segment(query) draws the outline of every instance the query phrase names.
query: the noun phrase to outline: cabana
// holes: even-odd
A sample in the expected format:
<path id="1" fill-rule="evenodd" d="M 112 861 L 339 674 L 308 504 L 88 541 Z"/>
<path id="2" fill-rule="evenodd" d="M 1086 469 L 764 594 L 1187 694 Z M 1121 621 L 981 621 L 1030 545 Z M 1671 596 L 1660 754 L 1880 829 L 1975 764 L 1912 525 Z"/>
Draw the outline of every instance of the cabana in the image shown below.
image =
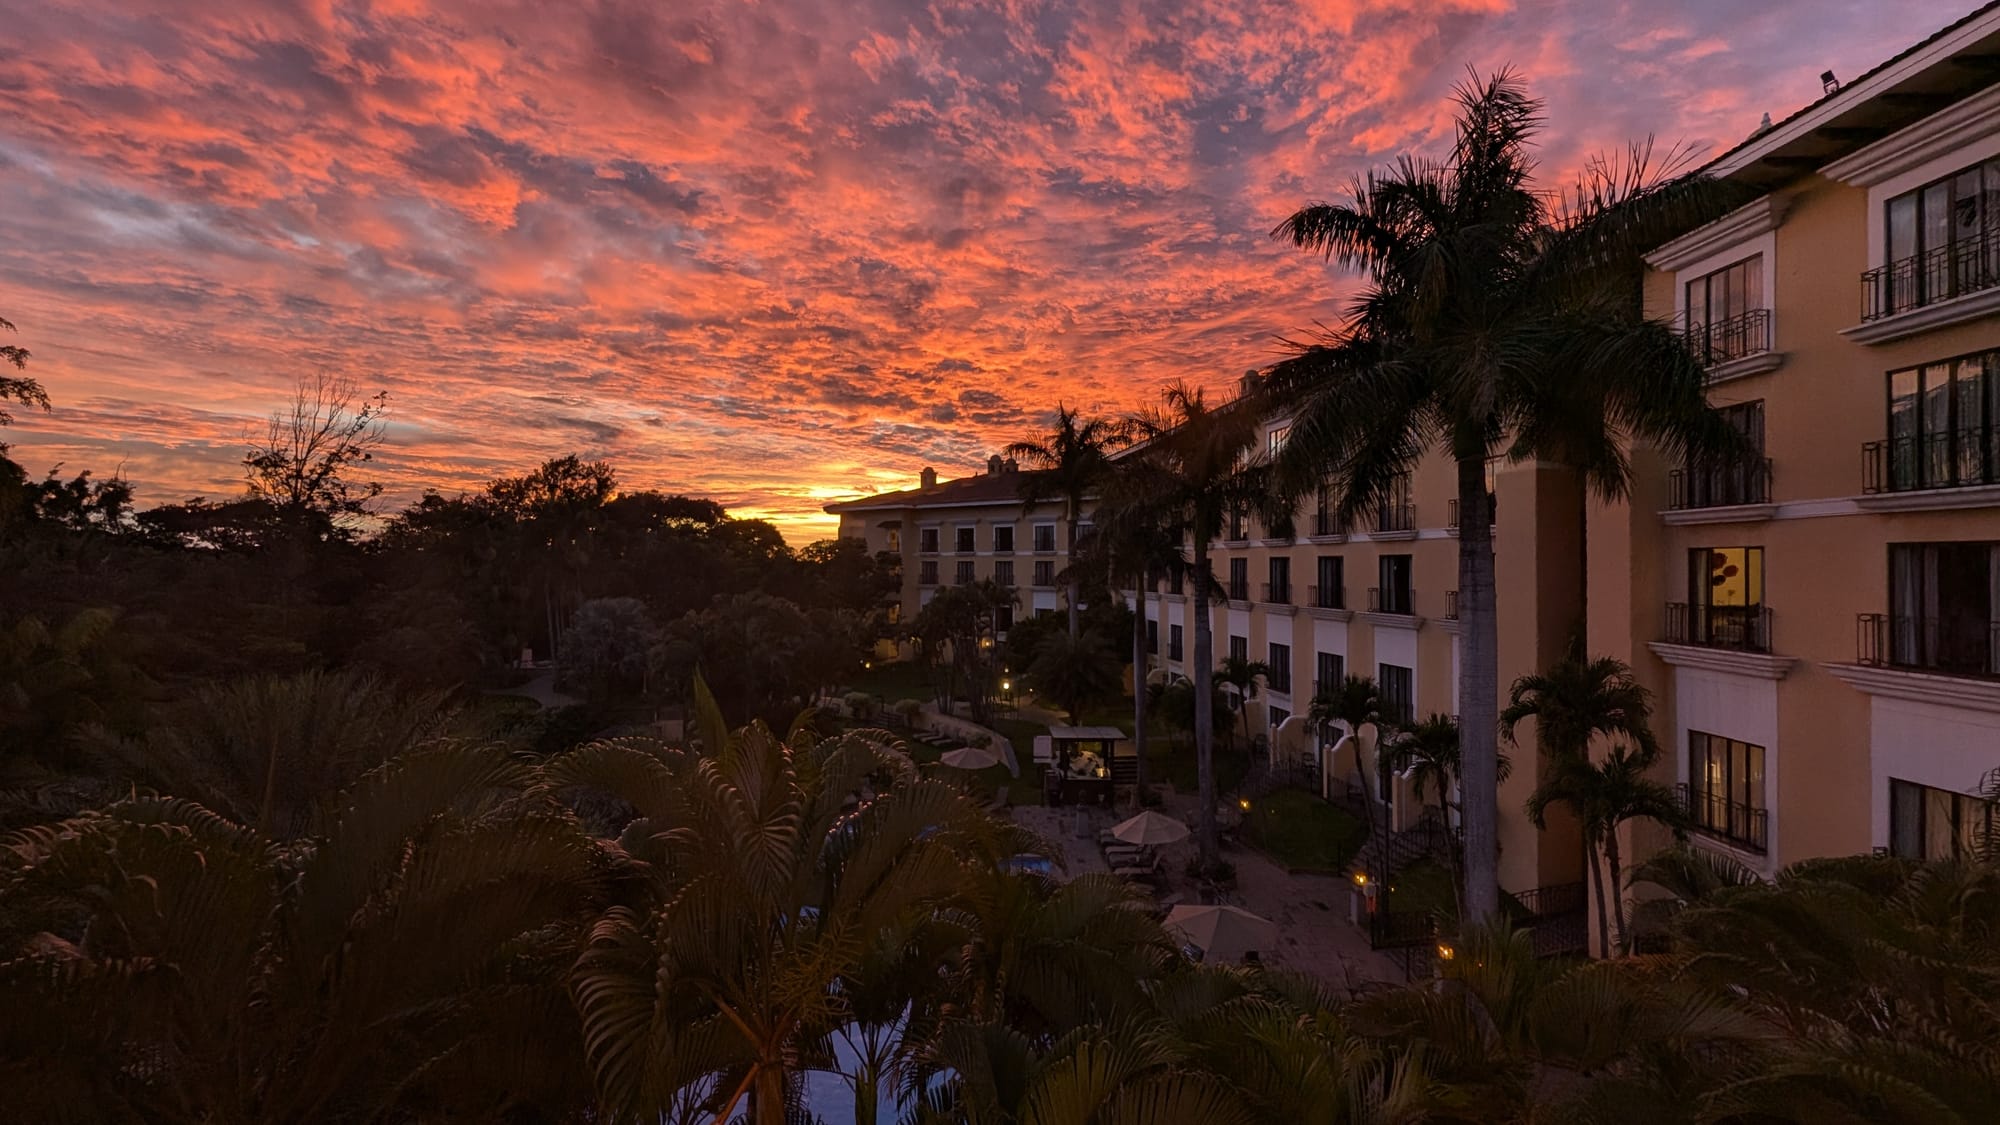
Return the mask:
<path id="1" fill-rule="evenodd" d="M 1107 726 L 1091 727 L 1055 726 L 1051 728 L 1048 738 L 1049 760 L 1044 785 L 1051 804 L 1066 803 L 1112 805 L 1115 784 L 1136 782 L 1137 760 L 1122 729 Z"/>

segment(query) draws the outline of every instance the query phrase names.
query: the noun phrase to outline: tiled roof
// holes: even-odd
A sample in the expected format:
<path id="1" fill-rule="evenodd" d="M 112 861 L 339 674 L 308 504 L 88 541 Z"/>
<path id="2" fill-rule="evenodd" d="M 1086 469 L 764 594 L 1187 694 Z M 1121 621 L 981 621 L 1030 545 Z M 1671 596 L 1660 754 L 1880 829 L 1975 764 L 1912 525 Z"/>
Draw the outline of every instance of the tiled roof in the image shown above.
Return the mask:
<path id="1" fill-rule="evenodd" d="M 825 512 L 836 514 L 850 511 L 875 509 L 944 507 L 1012 501 L 1022 502 L 1024 483 L 1043 474 L 1035 471 L 987 473 L 943 481 L 928 489 L 918 488 L 891 491 L 857 499 L 824 505 Z"/>

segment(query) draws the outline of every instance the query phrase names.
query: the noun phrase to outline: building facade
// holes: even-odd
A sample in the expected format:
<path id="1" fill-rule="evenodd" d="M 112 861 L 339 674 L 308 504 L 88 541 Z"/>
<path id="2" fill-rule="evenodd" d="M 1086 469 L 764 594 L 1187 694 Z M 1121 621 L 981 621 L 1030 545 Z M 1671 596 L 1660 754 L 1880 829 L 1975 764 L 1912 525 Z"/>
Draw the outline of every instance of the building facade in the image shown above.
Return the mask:
<path id="1" fill-rule="evenodd" d="M 1760 452 L 1746 461 L 1670 465 L 1648 450 L 1633 451 L 1640 473 L 1630 503 L 1593 505 L 1588 518 L 1591 649 L 1629 661 L 1660 699 L 1659 734 L 1671 750 L 1661 779 L 1677 786 L 1698 829 L 1695 839 L 1768 875 L 1801 858 L 1882 850 L 1916 856 L 1949 855 L 1970 845 L 1991 813 L 1980 796 L 2000 765 L 2000 83 L 2000 12 L 1992 4 L 1720 157 L 1708 170 L 1758 193 L 1749 205 L 1652 253 L 1644 292 L 1648 314 L 1673 320 L 1709 362 L 1710 396 Z"/>

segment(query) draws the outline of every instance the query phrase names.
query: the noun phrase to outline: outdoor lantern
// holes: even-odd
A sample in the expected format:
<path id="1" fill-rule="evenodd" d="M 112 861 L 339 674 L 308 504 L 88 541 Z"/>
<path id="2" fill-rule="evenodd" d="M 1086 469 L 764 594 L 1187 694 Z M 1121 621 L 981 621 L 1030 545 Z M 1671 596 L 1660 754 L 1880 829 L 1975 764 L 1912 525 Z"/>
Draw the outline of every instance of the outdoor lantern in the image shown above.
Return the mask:
<path id="1" fill-rule="evenodd" d="M 1003 679 L 1000 684 L 1002 692 L 1011 692 L 1012 690 L 1011 680 Z"/>
<path id="2" fill-rule="evenodd" d="M 1245 812 L 1249 811 L 1251 807 L 1251 801 L 1247 798 L 1242 798 L 1239 802 L 1240 808 Z"/>
<path id="3" fill-rule="evenodd" d="M 1368 875 L 1364 872 L 1358 871 L 1353 874 L 1353 880 L 1357 886 L 1366 886 L 1368 882 Z"/>
<path id="4" fill-rule="evenodd" d="M 1439 943 L 1436 948 L 1437 954 L 1440 960 L 1445 961 L 1449 961 L 1453 959 L 1455 955 L 1455 951 L 1453 947 L 1447 944 Z"/>

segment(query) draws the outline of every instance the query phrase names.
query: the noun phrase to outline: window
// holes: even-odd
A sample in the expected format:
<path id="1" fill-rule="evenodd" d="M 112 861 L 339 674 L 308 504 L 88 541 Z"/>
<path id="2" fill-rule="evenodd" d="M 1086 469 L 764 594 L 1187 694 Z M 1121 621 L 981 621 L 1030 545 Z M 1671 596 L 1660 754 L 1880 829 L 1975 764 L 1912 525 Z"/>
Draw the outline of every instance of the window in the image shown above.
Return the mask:
<path id="1" fill-rule="evenodd" d="M 1888 200 L 1885 205 L 1886 263 L 1864 275 L 1864 318 L 1875 319 L 2000 285 L 2000 159 L 1992 159 Z"/>
<path id="2" fill-rule="evenodd" d="M 1055 526 L 1051 524 L 1038 524 L 1033 526 L 1033 548 L 1035 553 L 1054 553 L 1056 549 Z"/>
<path id="3" fill-rule="evenodd" d="M 1248 661 L 1247 637 L 1230 635 L 1227 642 L 1227 653 L 1229 658 L 1236 661 Z"/>
<path id="4" fill-rule="evenodd" d="M 1690 549 L 1688 568 L 1689 602 L 1683 606 L 1669 605 L 1668 642 L 1759 652 L 1770 652 L 1770 621 L 1768 608 L 1764 604 L 1764 564 L 1761 547 L 1718 547 Z"/>
<path id="5" fill-rule="evenodd" d="M 892 528 L 887 531 L 885 550 L 892 553 L 900 553 L 901 547 L 900 530 Z"/>
<path id="6" fill-rule="evenodd" d="M 1887 440 L 1863 446 L 1868 475 L 1863 487 L 1869 492 L 1956 487 L 2000 482 L 2000 349 L 1889 373 Z"/>
<path id="7" fill-rule="evenodd" d="M 1267 435 L 1266 451 L 1269 456 L 1274 457 L 1283 449 L 1289 438 L 1290 425 L 1274 427 Z"/>
<path id="8" fill-rule="evenodd" d="M 1169 592 L 1174 595 L 1182 595 L 1185 591 L 1185 573 L 1177 567 L 1169 574 Z"/>
<path id="9" fill-rule="evenodd" d="M 1765 751 L 1763 747 L 1702 732 L 1690 730 L 1687 809 L 1696 829 L 1760 853 L 1767 848 L 1767 817 L 1764 798 Z"/>
<path id="10" fill-rule="evenodd" d="M 1338 609 L 1344 607 L 1344 561 L 1341 556 L 1323 555 L 1316 559 L 1316 574 L 1317 584 L 1312 593 L 1312 604 L 1317 607 Z"/>
<path id="11" fill-rule="evenodd" d="M 1413 597 L 1411 585 L 1412 556 L 1405 554 L 1381 555 L 1378 560 L 1378 588 L 1373 593 L 1370 609 L 1383 614 L 1411 614 Z"/>
<path id="12" fill-rule="evenodd" d="M 1685 284 L 1684 291 L 1688 346 L 1707 364 L 1714 365 L 1770 350 L 1769 313 L 1764 307 L 1761 257 L 1753 256 Z"/>
<path id="13" fill-rule="evenodd" d="M 1890 544 L 1889 551 L 1890 592 L 1887 647 L 1890 664 L 1964 675 L 2000 674 L 2000 622 L 2000 544 L 1985 542 Z"/>
<path id="14" fill-rule="evenodd" d="M 1333 498 L 1334 494 L 1330 487 L 1323 487 L 1316 492 L 1313 520 L 1313 535 L 1318 536 L 1331 536 L 1339 533 L 1339 526 L 1336 515 L 1337 510 Z"/>
<path id="15" fill-rule="evenodd" d="M 1692 509 L 1747 504 L 1761 504 L 1769 501 L 1768 463 L 1764 458 L 1764 405 L 1762 400 L 1718 408 L 1719 412 L 1742 437 L 1753 452 L 1744 458 L 1692 463 L 1671 474 L 1669 508 Z"/>
<path id="16" fill-rule="evenodd" d="M 1375 531 L 1379 533 L 1407 532 L 1414 529 L 1414 515 L 1412 497 L 1412 479 L 1410 474 L 1404 473 L 1395 478 L 1378 504 Z"/>
<path id="17" fill-rule="evenodd" d="M 974 581 L 975 575 L 974 568 L 976 564 L 968 559 L 955 563 L 955 583 L 959 585 L 969 585 Z"/>
<path id="18" fill-rule="evenodd" d="M 976 551 L 975 539 L 976 529 L 971 526 L 960 526 L 955 529 L 955 553 L 972 553 Z"/>
<path id="19" fill-rule="evenodd" d="M 1014 564 L 1012 560 L 999 560 L 994 563 L 993 580 L 998 585 L 1011 588 L 1015 585 L 1015 577 Z"/>
<path id="20" fill-rule="evenodd" d="M 1154 654 L 1159 653 L 1159 624 L 1157 620 L 1148 619 L 1145 624 L 1145 631 L 1147 651 Z"/>
<path id="21" fill-rule="evenodd" d="M 1315 658 L 1315 673 L 1314 696 L 1328 695 L 1339 689 L 1345 679 L 1344 658 L 1342 654 L 1318 652 Z"/>
<path id="22" fill-rule="evenodd" d="M 1406 725 L 1414 722 L 1414 669 L 1385 663 L 1378 665 L 1378 691 L 1379 713 L 1384 723 Z"/>
<path id="23" fill-rule="evenodd" d="M 1012 553 L 1014 549 L 1014 535 L 1015 529 L 1012 524 L 1003 524 L 992 527 L 992 548 L 995 553 Z"/>
<path id="24" fill-rule="evenodd" d="M 1237 557 L 1228 560 L 1228 583 L 1227 596 L 1231 601 L 1248 601 L 1247 558 Z"/>
<path id="25" fill-rule="evenodd" d="M 1183 660 L 1183 626 L 1179 624 L 1170 624 L 1168 636 L 1168 659 L 1177 662 Z"/>
<path id="26" fill-rule="evenodd" d="M 1228 518 L 1228 525 L 1227 540 L 1232 541 L 1243 541 L 1247 539 L 1247 527 L 1246 514 L 1241 507 L 1231 509 Z"/>
<path id="27" fill-rule="evenodd" d="M 1277 556 L 1268 559 L 1268 580 L 1265 599 L 1266 603 L 1287 604 L 1291 601 L 1289 582 L 1289 557 Z"/>
<path id="28" fill-rule="evenodd" d="M 926 554 L 938 554 L 940 547 L 940 529 L 935 527 L 920 528 L 920 552 Z"/>
<path id="29" fill-rule="evenodd" d="M 1890 813 L 1890 850 L 1893 855 L 1922 860 L 1938 860 L 1978 855 L 1989 846 L 1996 825 L 1994 803 L 1976 796 L 1891 778 L 1889 789 Z"/>
<path id="30" fill-rule="evenodd" d="M 938 562 L 932 558 L 921 561 L 919 581 L 921 585 L 936 585 L 938 581 Z"/>
<path id="31" fill-rule="evenodd" d="M 1035 561 L 1033 575 L 1033 585 L 1037 587 L 1053 587 L 1055 583 L 1055 567 L 1053 561 L 1045 560 Z"/>
<path id="32" fill-rule="evenodd" d="M 1288 644 L 1270 643 L 1268 663 L 1270 670 L 1267 680 L 1268 685 L 1271 691 L 1290 693 L 1292 687 L 1291 680 L 1291 648 Z"/>

